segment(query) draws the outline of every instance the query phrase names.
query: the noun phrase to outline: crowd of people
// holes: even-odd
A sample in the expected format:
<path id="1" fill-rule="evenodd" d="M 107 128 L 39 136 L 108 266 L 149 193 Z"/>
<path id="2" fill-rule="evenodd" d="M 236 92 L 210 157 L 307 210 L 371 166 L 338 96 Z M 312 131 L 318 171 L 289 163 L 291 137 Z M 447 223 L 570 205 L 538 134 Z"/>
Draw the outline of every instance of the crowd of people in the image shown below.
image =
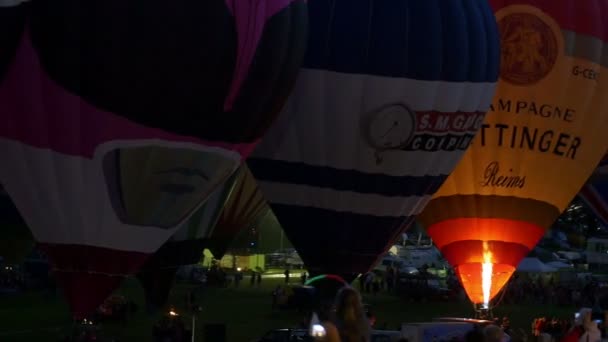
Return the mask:
<path id="1" fill-rule="evenodd" d="M 531 330 L 532 336 L 538 337 L 544 334 L 547 334 L 552 337 L 552 339 L 556 341 L 560 341 L 572 328 L 573 324 L 572 320 L 567 319 L 563 319 L 542 317 L 538 317 L 532 321 Z"/>
<path id="2" fill-rule="evenodd" d="M 547 281 L 541 281 L 540 278 L 535 280 L 530 278 L 519 277 L 516 275 L 508 284 L 505 290 L 503 302 L 515 304 L 522 303 L 547 304 L 580 307 L 608 307 L 608 289 L 602 288 L 599 283 L 590 278 L 582 278 L 575 282 L 567 283 L 559 283 L 552 278 Z"/>
<path id="3" fill-rule="evenodd" d="M 541 317 L 536 319 L 532 323 L 532 335 L 540 342 L 599 342 L 606 337 L 606 327 L 603 321 L 593 319 L 592 314 L 592 309 L 588 308 L 583 308 L 577 313 L 575 319 L 571 320 Z"/>
<path id="4" fill-rule="evenodd" d="M 322 342 L 369 342 L 371 339 L 372 325 L 363 305 L 361 296 L 357 290 L 348 286 L 342 288 L 338 293 L 334 303 L 330 310 L 323 312 L 319 315 L 320 321 L 320 325 L 324 328 L 325 334 L 315 337 L 315 341 Z M 462 337 L 452 337 L 449 341 L 456 342 L 504 342 L 508 340 L 510 331 L 510 323 L 509 319 L 505 317 L 494 321 L 494 324 L 480 325 L 476 326 Z M 406 338 L 401 337 L 400 342 L 409 342 Z M 589 342 L 598 342 L 591 339 Z"/>
<path id="5" fill-rule="evenodd" d="M 400 284 L 407 283 L 403 281 L 404 277 L 410 279 L 416 279 L 427 280 L 435 277 L 428 271 L 432 266 L 425 265 L 420 268 L 416 274 L 408 274 L 400 272 L 397 268 L 390 266 L 386 267 L 386 271 L 382 272 L 377 270 L 371 271 L 361 275 L 358 279 L 360 292 L 368 294 L 377 294 L 384 291 L 391 293 L 396 292 L 400 290 Z"/>

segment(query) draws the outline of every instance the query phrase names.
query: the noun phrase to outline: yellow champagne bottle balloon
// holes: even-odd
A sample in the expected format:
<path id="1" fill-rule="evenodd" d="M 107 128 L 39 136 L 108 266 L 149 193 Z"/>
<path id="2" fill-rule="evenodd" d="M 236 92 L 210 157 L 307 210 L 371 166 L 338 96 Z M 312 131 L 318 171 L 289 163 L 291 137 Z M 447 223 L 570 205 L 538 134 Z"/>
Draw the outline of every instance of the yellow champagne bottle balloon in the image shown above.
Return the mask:
<path id="1" fill-rule="evenodd" d="M 604 19 L 608 9 L 608 1 L 592 0 L 527 0 L 491 0 L 501 35 L 501 73 L 497 91 L 484 125 L 461 161 L 419 217 L 440 250 L 455 269 L 469 297 L 473 302 L 487 305 L 506 283 L 519 263 L 530 251 L 581 188 L 608 148 L 607 127 L 608 121 L 608 48 L 605 43 L 608 37 L 608 23 Z"/>

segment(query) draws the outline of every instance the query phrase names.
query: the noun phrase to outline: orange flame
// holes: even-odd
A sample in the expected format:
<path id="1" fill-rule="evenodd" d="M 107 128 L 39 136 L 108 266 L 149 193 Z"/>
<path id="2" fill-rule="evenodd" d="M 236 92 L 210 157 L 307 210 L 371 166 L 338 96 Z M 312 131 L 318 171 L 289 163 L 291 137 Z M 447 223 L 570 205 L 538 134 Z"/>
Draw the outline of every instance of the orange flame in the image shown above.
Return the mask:
<path id="1" fill-rule="evenodd" d="M 484 307 L 489 307 L 489 303 L 504 286 L 507 282 L 515 270 L 513 266 L 505 264 L 497 264 L 493 262 L 493 254 L 490 249 L 487 242 L 483 241 L 483 253 L 481 262 L 475 262 L 458 265 L 457 272 L 465 291 L 472 302 L 476 304 L 483 304 Z"/>
<path id="2" fill-rule="evenodd" d="M 493 252 L 489 251 L 488 243 L 484 240 L 483 245 L 484 252 L 483 253 L 482 276 L 482 283 L 483 303 L 486 308 L 489 307 L 489 303 L 491 299 L 492 277 L 493 266 L 492 259 L 492 253 Z"/>

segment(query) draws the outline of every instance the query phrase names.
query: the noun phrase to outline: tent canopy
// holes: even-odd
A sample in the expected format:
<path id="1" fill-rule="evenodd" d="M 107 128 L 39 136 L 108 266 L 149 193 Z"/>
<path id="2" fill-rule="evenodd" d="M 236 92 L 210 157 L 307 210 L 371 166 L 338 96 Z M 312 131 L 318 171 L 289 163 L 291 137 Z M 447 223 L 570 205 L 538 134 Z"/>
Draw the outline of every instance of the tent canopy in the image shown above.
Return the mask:
<path id="1" fill-rule="evenodd" d="M 569 264 L 565 263 L 561 261 L 553 261 L 546 263 L 546 265 L 554 268 L 559 269 L 573 268 L 573 266 Z"/>
<path id="2" fill-rule="evenodd" d="M 557 269 L 545 264 L 537 258 L 528 258 L 523 259 L 519 264 L 517 268 L 518 272 L 541 273 L 557 272 Z"/>

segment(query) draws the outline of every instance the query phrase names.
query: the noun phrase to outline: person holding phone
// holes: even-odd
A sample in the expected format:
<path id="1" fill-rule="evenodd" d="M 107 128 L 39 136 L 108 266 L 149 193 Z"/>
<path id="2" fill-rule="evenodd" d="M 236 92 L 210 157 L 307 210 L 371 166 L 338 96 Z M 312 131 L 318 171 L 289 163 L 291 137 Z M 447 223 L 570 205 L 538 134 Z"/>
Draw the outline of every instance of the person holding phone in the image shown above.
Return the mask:
<path id="1" fill-rule="evenodd" d="M 584 331 L 580 338 L 579 337 L 579 342 L 601 342 L 601 332 L 598 327 L 598 323 L 594 320 L 592 320 L 592 309 L 581 309 L 582 326 Z"/>
<path id="2" fill-rule="evenodd" d="M 336 296 L 335 305 L 335 310 L 330 321 L 325 321 L 321 323 L 326 335 L 317 340 L 324 342 L 370 342 L 371 327 L 366 317 L 361 297 L 358 291 L 350 286 L 346 286 L 341 289 Z"/>

